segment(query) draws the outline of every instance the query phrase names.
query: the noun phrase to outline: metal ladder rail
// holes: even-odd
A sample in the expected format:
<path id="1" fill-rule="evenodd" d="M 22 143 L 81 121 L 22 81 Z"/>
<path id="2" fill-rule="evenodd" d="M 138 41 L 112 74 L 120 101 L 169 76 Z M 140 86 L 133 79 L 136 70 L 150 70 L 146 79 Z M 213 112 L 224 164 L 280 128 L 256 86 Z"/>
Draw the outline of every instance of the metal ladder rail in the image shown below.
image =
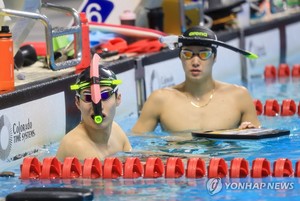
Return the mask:
<path id="1" fill-rule="evenodd" d="M 72 15 L 74 20 L 74 25 L 69 28 L 57 27 L 53 28 L 50 35 L 47 40 L 47 43 L 52 44 L 52 48 L 48 50 L 46 50 L 50 52 L 49 58 L 50 60 L 49 65 L 53 70 L 57 70 L 62 69 L 64 68 L 78 65 L 81 62 L 82 58 L 82 35 L 81 22 L 80 17 L 77 11 L 73 8 L 66 7 L 49 3 L 43 3 L 41 7 L 55 10 L 60 12 L 64 12 L 68 13 Z M 74 34 L 74 44 L 76 56 L 74 59 L 68 60 L 63 62 L 55 63 L 53 49 L 53 40 L 52 42 L 53 37 L 56 37 L 66 35 L 71 35 L 69 34 Z"/>
<path id="2" fill-rule="evenodd" d="M 17 17 L 31 18 L 32 19 L 38 20 L 44 25 L 45 29 L 45 34 L 47 50 L 46 61 L 48 66 L 53 70 L 58 70 L 70 67 L 75 66 L 81 62 L 82 54 L 82 44 L 81 35 L 82 35 L 80 18 L 76 10 L 71 8 L 56 5 L 48 3 L 41 4 L 44 7 L 53 9 L 70 13 L 74 16 L 74 24 L 76 25 L 69 28 L 57 28 L 53 29 L 48 18 L 45 15 L 37 13 L 23 11 L 1 8 L 0 9 L 0 15 L 5 15 Z M 76 40 L 75 48 L 76 56 L 74 59 L 69 60 L 61 62 L 55 63 L 53 48 L 53 37 L 65 35 L 69 35 L 70 34 L 74 34 L 74 40 Z"/>

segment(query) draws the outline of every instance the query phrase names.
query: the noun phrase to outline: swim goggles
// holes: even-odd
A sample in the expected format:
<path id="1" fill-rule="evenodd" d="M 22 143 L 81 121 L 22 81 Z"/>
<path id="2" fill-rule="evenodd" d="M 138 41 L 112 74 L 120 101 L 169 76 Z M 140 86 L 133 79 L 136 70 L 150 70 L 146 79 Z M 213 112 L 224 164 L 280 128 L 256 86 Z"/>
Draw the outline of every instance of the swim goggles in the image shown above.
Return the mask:
<path id="1" fill-rule="evenodd" d="M 118 80 L 119 79 L 115 80 L 101 80 L 100 82 L 100 86 L 110 86 L 108 87 L 116 86 L 122 83 L 122 80 Z M 73 90 L 82 90 L 86 88 L 90 87 L 91 83 L 89 82 L 79 82 L 81 83 L 77 83 L 70 86 L 70 89 Z M 115 87 L 114 87 L 112 88 L 117 88 Z"/>
<path id="2" fill-rule="evenodd" d="M 112 95 L 117 91 L 118 87 L 113 88 L 115 89 L 109 90 L 105 90 L 100 93 L 101 95 L 101 99 L 102 101 L 106 101 L 111 98 Z M 85 92 L 81 93 L 83 94 L 78 94 L 77 92 L 76 96 L 78 97 L 82 100 L 87 103 L 91 103 L 92 101 L 92 97 L 91 92 L 87 92 L 89 91 Z"/>
<path id="3" fill-rule="evenodd" d="M 197 52 L 194 52 L 190 50 L 184 49 L 182 49 L 180 53 L 180 57 L 186 60 L 188 60 L 192 58 L 192 57 L 196 55 L 197 56 L 202 60 L 204 61 L 209 59 L 212 56 L 213 52 L 212 50 L 201 50 Z"/>
<path id="4" fill-rule="evenodd" d="M 182 46 L 182 44 L 188 44 L 186 43 L 193 44 L 200 44 L 203 46 L 212 46 L 216 48 L 216 46 L 221 46 L 223 47 L 239 53 L 250 59 L 257 59 L 258 57 L 257 55 L 249 51 L 244 50 L 230 45 L 221 41 L 215 40 L 216 39 L 211 39 L 196 37 L 195 38 L 191 37 L 178 36 L 174 35 L 171 35 L 167 36 L 163 36 L 159 39 L 161 43 L 163 43 L 167 44 L 170 49 L 174 49 L 175 47 Z"/>

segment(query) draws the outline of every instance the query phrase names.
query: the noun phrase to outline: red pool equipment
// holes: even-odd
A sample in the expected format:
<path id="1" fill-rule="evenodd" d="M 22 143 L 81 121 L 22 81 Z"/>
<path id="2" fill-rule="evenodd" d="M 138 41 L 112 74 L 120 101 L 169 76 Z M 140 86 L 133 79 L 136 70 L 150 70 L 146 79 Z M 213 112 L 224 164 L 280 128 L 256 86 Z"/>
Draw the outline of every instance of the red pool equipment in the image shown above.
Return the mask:
<path id="1" fill-rule="evenodd" d="M 84 160 L 82 171 L 82 178 L 88 178 L 92 179 L 101 178 L 102 176 L 102 164 L 98 158 L 88 158 Z"/>
<path id="2" fill-rule="evenodd" d="M 143 174 L 143 167 L 139 158 L 135 157 L 130 157 L 128 158 L 127 158 L 124 164 L 124 173 L 123 178 L 137 178 L 142 176 Z"/>
<path id="3" fill-rule="evenodd" d="M 296 111 L 297 111 L 297 107 L 295 101 L 291 99 L 287 99 L 283 100 L 283 101 L 281 105 L 281 116 L 291 116 L 295 115 Z"/>
<path id="4" fill-rule="evenodd" d="M 46 42 L 30 41 L 24 43 L 23 44 L 22 42 L 21 47 L 28 45 L 30 45 L 35 49 L 37 56 L 45 57 L 47 54 L 47 47 Z"/>
<path id="5" fill-rule="evenodd" d="M 81 30 L 82 36 L 81 34 L 82 47 L 81 62 L 75 66 L 76 72 L 77 73 L 79 73 L 88 66 L 90 65 L 91 57 L 90 41 L 89 34 L 90 33 L 89 31 L 88 20 L 85 13 L 81 12 L 79 15 L 81 22 Z"/>
<path id="6" fill-rule="evenodd" d="M 65 179 L 72 179 L 81 177 L 82 173 L 82 166 L 79 160 L 75 157 L 66 157 L 63 163 L 62 172 L 62 178 Z"/>
<path id="7" fill-rule="evenodd" d="M 223 178 L 227 176 L 228 170 L 227 164 L 223 158 L 212 158 L 210 161 L 208 168 L 208 178 Z"/>
<path id="8" fill-rule="evenodd" d="M 115 179 L 119 177 L 123 174 L 123 166 L 121 161 L 117 158 L 113 157 L 109 157 L 104 160 L 103 169 L 103 179 Z"/>
<path id="9" fill-rule="evenodd" d="M 150 157 L 146 160 L 146 164 L 144 166 L 144 178 L 155 178 L 162 177 L 162 176 L 164 172 L 164 165 L 162 161 L 159 157 Z"/>
<path id="10" fill-rule="evenodd" d="M 263 112 L 263 106 L 261 101 L 257 99 L 254 99 L 253 102 L 255 106 L 257 114 L 257 115 L 261 115 Z"/>
<path id="11" fill-rule="evenodd" d="M 300 64 L 294 64 L 292 68 L 292 77 L 300 77 Z"/>
<path id="12" fill-rule="evenodd" d="M 199 158 L 189 158 L 187 162 L 186 175 L 187 178 L 201 178 L 205 176 L 206 172 L 205 161 L 203 159 Z"/>
<path id="13" fill-rule="evenodd" d="M 279 114 L 280 108 L 280 106 L 277 100 L 273 99 L 270 99 L 266 100 L 264 107 L 264 115 L 269 116 L 277 116 L 275 115 Z"/>
<path id="14" fill-rule="evenodd" d="M 165 178 L 178 178 L 183 176 L 185 172 L 184 169 L 184 165 L 181 159 L 177 157 L 171 157 L 167 159 L 165 170 Z"/>
<path id="15" fill-rule="evenodd" d="M 299 100 L 298 109 L 298 114 L 300 117 L 300 102 Z"/>
<path id="16" fill-rule="evenodd" d="M 288 64 L 284 63 L 282 64 L 280 64 L 278 70 L 278 77 L 289 77 L 290 75 L 290 68 Z"/>
<path id="17" fill-rule="evenodd" d="M 177 178 L 181 177 L 192 178 L 201 178 L 207 176 L 207 178 L 224 178 L 228 176 L 230 178 L 244 178 L 248 177 L 257 178 L 262 178 L 270 176 L 277 177 L 300 177 L 300 160 L 296 162 L 294 171 L 291 160 L 284 158 L 277 159 L 273 164 L 273 172 L 271 172 L 271 166 L 270 161 L 265 158 L 257 158 L 252 161 L 252 168 L 250 171 L 249 162 L 244 158 L 235 158 L 231 160 L 231 162 L 229 170 L 225 159 L 221 158 L 211 158 L 207 167 L 204 160 L 200 158 L 189 158 L 187 161 L 185 170 L 183 159 L 176 157 L 170 157 L 166 159 L 165 163 L 158 157 L 151 157 L 147 158 L 145 163 L 136 157 L 128 157 L 123 164 L 119 159 L 114 157 L 106 158 L 102 166 L 99 158 L 86 158 L 82 166 L 76 157 L 67 157 L 62 164 L 56 157 L 49 157 L 44 159 L 42 165 L 36 157 L 25 157 L 20 167 L 21 168 L 20 179 L 75 179 L 79 178 L 94 179 L 116 179 L 121 177 L 125 179 L 133 179 L 141 177 L 145 179 L 149 178 L 153 179 L 162 177 L 169 178 Z M 84 184 L 87 181 L 90 186 L 89 180 L 84 180 Z"/>
<path id="18" fill-rule="evenodd" d="M 252 162 L 252 166 L 251 175 L 253 178 L 261 178 L 270 176 L 271 172 L 270 167 L 270 163 L 267 159 L 263 158 L 257 158 Z"/>
<path id="19" fill-rule="evenodd" d="M 24 158 L 23 162 L 20 166 L 21 172 L 20 178 L 23 179 L 38 179 L 40 177 L 41 173 L 41 164 L 39 160 L 35 157 L 27 157 L 25 158 Z"/>
<path id="20" fill-rule="evenodd" d="M 267 78 L 276 78 L 277 75 L 276 68 L 274 65 L 266 65 L 264 71 L 264 77 Z"/>
<path id="21" fill-rule="evenodd" d="M 229 175 L 231 178 L 244 178 L 248 176 L 249 172 L 249 166 L 248 161 L 243 158 L 234 158 L 231 162 L 230 168 Z"/>
<path id="22" fill-rule="evenodd" d="M 293 175 L 293 170 L 292 163 L 289 159 L 281 158 L 277 160 L 273 163 L 273 176 L 276 177 L 289 177 Z"/>
<path id="23" fill-rule="evenodd" d="M 300 177 L 300 160 L 298 160 L 295 165 L 295 172 L 294 176 L 296 177 Z"/>
<path id="24" fill-rule="evenodd" d="M 62 169 L 62 165 L 60 161 L 55 157 L 48 157 L 43 159 L 42 169 L 40 178 L 43 179 L 56 179 L 61 177 Z"/>

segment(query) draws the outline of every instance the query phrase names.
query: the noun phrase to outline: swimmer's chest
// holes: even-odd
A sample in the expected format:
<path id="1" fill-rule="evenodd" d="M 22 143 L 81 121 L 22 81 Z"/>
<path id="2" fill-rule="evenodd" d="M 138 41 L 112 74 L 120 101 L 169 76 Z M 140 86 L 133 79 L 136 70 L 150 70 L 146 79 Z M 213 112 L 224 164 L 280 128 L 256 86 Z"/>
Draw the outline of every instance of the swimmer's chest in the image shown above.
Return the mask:
<path id="1" fill-rule="evenodd" d="M 161 112 L 160 120 L 165 129 L 172 130 L 178 130 L 201 129 L 220 129 L 231 128 L 235 127 L 240 123 L 241 113 L 237 106 L 234 102 L 230 101 L 225 105 L 221 105 L 221 101 L 216 100 L 203 107 L 198 107 L 194 105 L 188 101 L 171 101 L 165 106 Z"/>

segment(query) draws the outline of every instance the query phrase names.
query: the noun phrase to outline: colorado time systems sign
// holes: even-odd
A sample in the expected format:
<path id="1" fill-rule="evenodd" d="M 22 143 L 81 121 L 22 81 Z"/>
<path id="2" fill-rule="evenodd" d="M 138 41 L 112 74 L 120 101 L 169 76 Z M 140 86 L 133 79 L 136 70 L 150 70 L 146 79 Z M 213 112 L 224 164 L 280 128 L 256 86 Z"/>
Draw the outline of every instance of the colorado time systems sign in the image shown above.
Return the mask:
<path id="1" fill-rule="evenodd" d="M 13 107 L 0 110 L 0 171 L 5 168 L 8 163 L 22 158 L 36 152 L 44 145 L 53 142 L 59 141 L 65 133 L 66 125 L 65 102 L 64 93 L 62 92 L 56 94 L 22 104 Z"/>
<path id="2" fill-rule="evenodd" d="M 12 144 L 17 144 L 21 142 L 25 143 L 26 139 L 34 138 L 36 134 L 32 123 L 28 117 L 27 123 L 23 122 L 25 123 L 19 121 L 12 124 L 11 124 L 9 119 L 6 115 L 2 115 L 0 118 L 0 147 L 0 159 L 2 160 L 6 160 L 10 153 L 12 146 Z"/>

